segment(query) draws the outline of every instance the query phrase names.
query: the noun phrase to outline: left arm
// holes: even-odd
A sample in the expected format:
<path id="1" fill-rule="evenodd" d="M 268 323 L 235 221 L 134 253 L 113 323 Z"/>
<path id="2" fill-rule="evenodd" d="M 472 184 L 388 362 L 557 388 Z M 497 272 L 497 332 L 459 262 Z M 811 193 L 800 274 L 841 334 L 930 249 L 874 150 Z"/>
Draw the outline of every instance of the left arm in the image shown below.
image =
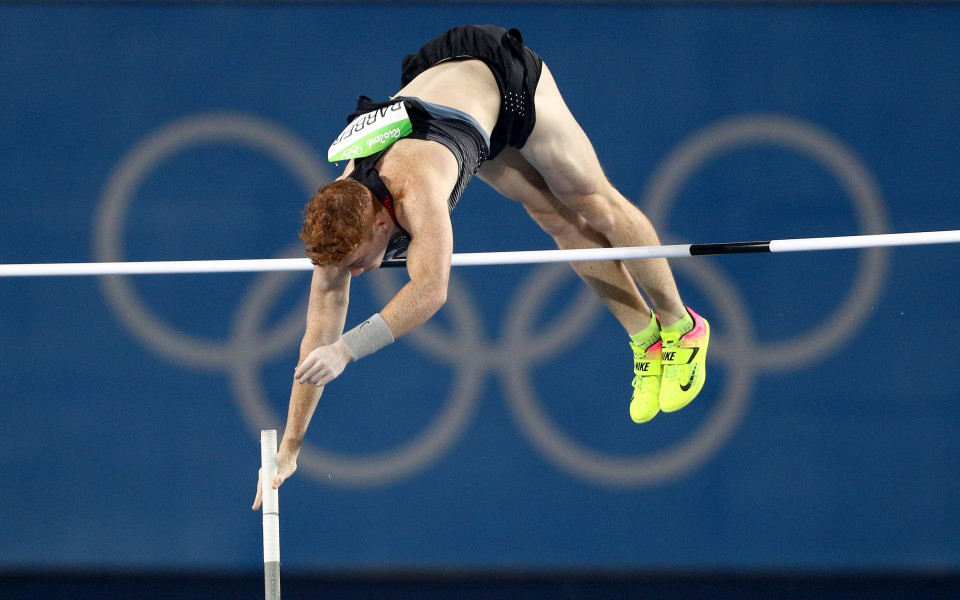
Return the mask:
<path id="1" fill-rule="evenodd" d="M 418 198 L 415 214 L 408 216 L 406 224 L 411 235 L 411 241 L 407 251 L 407 267 L 410 280 L 379 313 L 394 340 L 410 332 L 430 319 L 442 306 L 446 300 L 453 243 L 452 228 L 445 200 L 441 203 L 429 201 L 425 198 Z M 342 338 L 335 342 L 316 348 L 309 353 L 296 370 L 295 377 L 299 383 L 322 386 L 337 377 L 343 371 L 347 364 L 358 357 L 351 356 Z"/>
<path id="2" fill-rule="evenodd" d="M 453 236 L 446 196 L 438 197 L 438 193 L 422 190 L 404 204 L 406 221 L 411 240 L 407 252 L 406 264 L 410 280 L 380 312 L 396 339 L 405 335 L 426 322 L 442 307 L 446 300 L 453 247 Z"/>
<path id="3" fill-rule="evenodd" d="M 451 154 L 437 143 L 417 141 L 420 152 L 411 152 L 399 160 L 396 170 L 401 174 L 387 183 L 394 194 L 395 208 L 398 219 L 411 236 L 406 262 L 410 281 L 403 286 L 380 313 L 388 331 L 385 337 L 396 339 L 410 332 L 430 319 L 446 301 L 453 247 L 453 233 L 446 199 L 457 178 L 458 168 Z M 355 359 L 341 339 L 331 344 L 315 349 L 298 368 L 295 377 L 301 383 L 307 383 L 317 386 L 324 385 L 339 375 L 348 363 Z M 381 335 L 369 351 L 375 350 L 384 343 Z"/>

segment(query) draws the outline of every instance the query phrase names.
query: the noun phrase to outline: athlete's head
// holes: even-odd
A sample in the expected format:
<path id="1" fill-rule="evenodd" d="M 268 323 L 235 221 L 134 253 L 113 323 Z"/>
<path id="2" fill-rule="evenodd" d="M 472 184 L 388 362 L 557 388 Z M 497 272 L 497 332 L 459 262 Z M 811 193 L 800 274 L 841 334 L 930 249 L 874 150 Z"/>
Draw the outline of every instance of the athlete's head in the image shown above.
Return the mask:
<path id="1" fill-rule="evenodd" d="M 306 253 L 315 265 L 326 266 L 339 263 L 347 257 L 363 240 L 368 217 L 372 215 L 373 196 L 368 188 L 356 181 L 349 179 L 343 179 L 326 184 L 319 189 L 304 208 L 302 227 L 299 235 L 306 247 Z"/>
<path id="2" fill-rule="evenodd" d="M 300 238 L 306 246 L 306 253 L 314 264 L 320 266 L 344 266 L 360 272 L 378 267 L 386 248 L 387 238 L 385 233 L 389 228 L 389 217 L 383 207 L 366 186 L 352 179 L 342 179 L 322 186 L 310 200 L 304 210 Z"/>

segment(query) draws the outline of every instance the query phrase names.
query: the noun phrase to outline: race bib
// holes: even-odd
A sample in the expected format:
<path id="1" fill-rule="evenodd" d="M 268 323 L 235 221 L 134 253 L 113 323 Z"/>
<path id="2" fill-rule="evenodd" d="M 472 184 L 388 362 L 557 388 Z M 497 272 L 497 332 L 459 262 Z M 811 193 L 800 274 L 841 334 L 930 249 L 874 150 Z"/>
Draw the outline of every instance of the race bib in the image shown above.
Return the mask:
<path id="1" fill-rule="evenodd" d="M 359 116 L 352 121 L 333 143 L 328 151 L 328 162 L 337 162 L 372 155 L 388 147 L 397 140 L 412 133 L 412 124 L 402 101 Z"/>

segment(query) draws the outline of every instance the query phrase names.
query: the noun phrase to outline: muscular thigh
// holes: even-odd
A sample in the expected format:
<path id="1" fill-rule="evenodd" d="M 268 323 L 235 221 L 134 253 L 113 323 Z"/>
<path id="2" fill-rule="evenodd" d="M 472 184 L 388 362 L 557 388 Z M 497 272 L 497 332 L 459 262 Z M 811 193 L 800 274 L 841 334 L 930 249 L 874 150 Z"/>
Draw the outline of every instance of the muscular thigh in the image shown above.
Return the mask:
<path id="1" fill-rule="evenodd" d="M 535 97 L 536 111 L 536 124 L 524 147 L 520 151 L 522 155 L 541 175 L 551 190 L 560 197 L 589 195 L 600 191 L 608 184 L 592 144 L 568 108 L 548 67 L 544 64 Z"/>
<path id="2" fill-rule="evenodd" d="M 520 153 L 517 149 L 508 146 L 496 159 L 484 162 L 477 173 L 477 177 L 489 185 L 500 194 L 507 198 L 539 211 L 546 210 L 550 204 L 547 198 L 550 193 L 542 176 Z"/>
<path id="3" fill-rule="evenodd" d="M 542 175 L 516 148 L 508 147 L 494 160 L 485 162 L 476 175 L 500 194 L 511 200 L 521 203 L 530 214 L 539 221 L 554 215 L 567 222 L 574 218 L 573 212 L 557 199 L 551 191 Z"/>

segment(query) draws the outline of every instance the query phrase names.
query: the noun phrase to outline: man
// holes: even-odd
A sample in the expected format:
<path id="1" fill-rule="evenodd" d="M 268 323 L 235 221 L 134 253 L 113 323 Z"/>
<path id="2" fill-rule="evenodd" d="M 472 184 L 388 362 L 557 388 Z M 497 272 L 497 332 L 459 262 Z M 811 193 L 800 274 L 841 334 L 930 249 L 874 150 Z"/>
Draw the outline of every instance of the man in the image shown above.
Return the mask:
<path id="1" fill-rule="evenodd" d="M 331 160 L 351 158 L 339 180 L 323 186 L 306 206 L 301 237 L 314 264 L 306 330 L 294 379 L 285 432 L 279 449 L 276 488 L 294 472 L 301 443 L 324 386 L 339 375 L 349 363 L 370 354 L 425 323 L 445 303 L 454 237 L 449 214 L 474 173 L 506 197 L 519 202 L 561 248 L 623 247 L 660 244 L 648 219 L 607 181 L 591 143 L 569 111 L 546 64 L 523 43 L 519 32 L 492 26 L 463 26 L 450 30 L 404 59 L 400 93 L 380 104 L 361 97 L 350 125 L 331 147 Z M 660 411 L 676 411 L 690 402 L 703 387 L 709 324 L 684 306 L 666 259 L 575 263 L 573 268 L 607 306 L 629 334 L 634 355 L 634 375 L 630 414 L 635 422 L 649 421 Z M 380 312 L 344 334 L 350 279 L 379 266 L 385 257 L 405 256 L 410 280 Z M 636 286 L 640 285 L 656 311 L 651 311 Z M 261 501 L 259 486 L 254 510 Z"/>

